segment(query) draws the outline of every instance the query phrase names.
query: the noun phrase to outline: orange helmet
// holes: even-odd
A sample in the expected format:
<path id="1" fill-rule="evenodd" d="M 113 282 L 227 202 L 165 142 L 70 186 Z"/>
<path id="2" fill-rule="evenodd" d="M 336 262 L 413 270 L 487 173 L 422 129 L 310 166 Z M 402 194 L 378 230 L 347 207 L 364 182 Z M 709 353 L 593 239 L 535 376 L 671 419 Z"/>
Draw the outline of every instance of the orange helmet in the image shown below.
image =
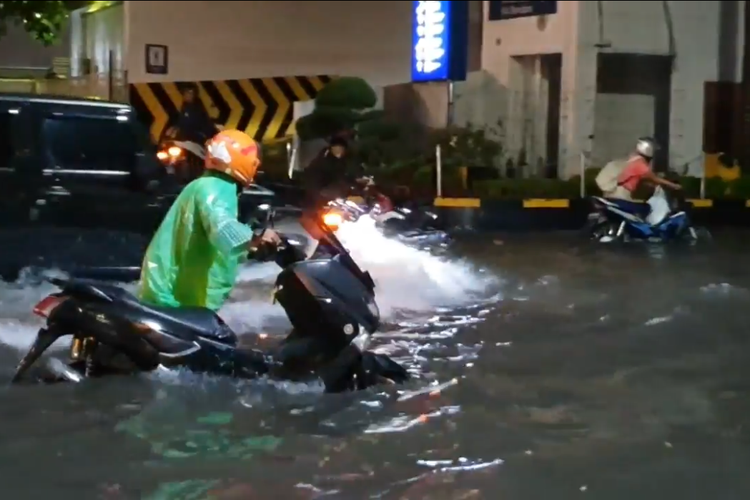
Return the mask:
<path id="1" fill-rule="evenodd" d="M 251 184 L 260 165 L 260 147 L 253 138 L 239 130 L 230 129 L 219 132 L 208 143 L 205 164 L 207 169 L 212 169 L 225 173 L 244 185 Z"/>

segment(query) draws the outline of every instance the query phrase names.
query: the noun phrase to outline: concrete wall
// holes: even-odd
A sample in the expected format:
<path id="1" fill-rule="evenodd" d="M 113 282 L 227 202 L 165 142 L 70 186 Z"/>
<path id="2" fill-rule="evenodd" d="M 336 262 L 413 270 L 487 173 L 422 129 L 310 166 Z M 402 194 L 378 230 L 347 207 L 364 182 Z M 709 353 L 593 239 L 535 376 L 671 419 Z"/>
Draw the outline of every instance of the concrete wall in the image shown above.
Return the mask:
<path id="1" fill-rule="evenodd" d="M 84 10 L 75 11 L 71 17 L 72 32 L 71 43 L 71 73 L 76 76 L 84 74 L 83 60 L 87 58 L 90 62 L 90 74 L 106 75 L 110 70 L 110 50 L 112 54 L 112 69 L 116 75 L 121 76 L 124 69 L 125 39 L 124 4 L 116 4 L 87 14 Z"/>
<path id="2" fill-rule="evenodd" d="M 704 90 L 704 81 L 717 81 L 720 77 L 737 81 L 740 74 L 744 28 L 741 24 L 744 16 L 745 2 L 694 2 L 604 1 L 600 14 L 597 10 L 597 2 L 582 2 L 582 16 L 598 22 L 581 24 L 579 47 L 583 64 L 591 65 L 596 53 L 592 43 L 601 43 L 606 46 L 605 52 L 625 52 L 674 56 L 674 61 L 671 81 L 669 130 L 670 165 L 677 167 L 690 162 L 692 173 L 700 173 L 701 165 L 698 160 L 702 151 Z"/>
<path id="3" fill-rule="evenodd" d="M 611 1 L 591 2 L 567 1 L 558 3 L 558 13 L 550 16 L 499 21 L 487 21 L 485 5 L 481 70 L 456 86 L 455 118 L 457 123 L 471 122 L 493 124 L 500 120 L 504 125 L 504 142 L 509 155 L 514 158 L 522 147 L 528 147 L 528 137 L 521 130 L 541 130 L 547 114 L 542 105 L 528 106 L 529 96 L 540 93 L 539 65 L 517 56 L 562 53 L 559 161 L 563 178 L 580 172 L 580 156 L 583 151 L 590 166 L 598 166 L 612 156 L 620 155 L 625 147 L 618 134 L 639 135 L 636 130 L 654 128 L 657 102 L 652 96 L 633 90 L 630 98 L 626 93 L 608 92 L 597 97 L 597 59 L 599 53 L 636 53 L 675 57 L 669 95 L 668 142 L 670 166 L 680 166 L 691 162 L 691 172 L 698 173 L 703 131 L 703 89 L 705 81 L 739 78 L 742 58 L 744 2 Z M 444 124 L 446 93 L 438 84 L 416 86 L 415 91 L 423 102 L 422 113 L 430 125 Z M 635 88 L 643 74 L 631 74 Z M 616 128 L 608 125 L 616 117 L 621 121 Z M 536 121 L 532 127 L 524 127 L 529 120 Z"/>
<path id="4" fill-rule="evenodd" d="M 545 163 L 555 162 L 557 158 L 546 158 L 546 137 L 544 133 L 547 118 L 546 97 L 547 85 L 543 78 L 543 68 L 540 57 L 526 57 L 541 54 L 562 54 L 563 75 L 562 84 L 563 103 L 561 113 L 560 133 L 564 137 L 570 135 L 575 123 L 575 114 L 572 109 L 577 103 L 573 98 L 573 90 L 579 78 L 579 69 L 575 61 L 578 18 L 578 1 L 558 2 L 558 11 L 555 15 L 532 18 L 523 18 L 501 21 L 489 21 L 487 17 L 488 7 L 485 1 L 485 18 L 483 30 L 482 67 L 486 75 L 478 86 L 476 81 L 470 81 L 463 85 L 462 94 L 473 95 L 471 88 L 481 88 L 485 92 L 478 106 L 461 106 L 471 115 L 466 118 L 477 123 L 480 119 L 491 125 L 502 121 L 504 133 L 504 144 L 507 156 L 515 160 L 523 148 L 528 160 L 535 165 L 540 157 Z M 561 139 L 560 157 L 565 158 L 569 153 L 566 141 Z"/>
<path id="5" fill-rule="evenodd" d="M 44 68 L 51 67 L 54 57 L 69 57 L 69 42 L 70 32 L 67 28 L 62 32 L 60 41 L 51 47 L 45 47 L 34 39 L 19 26 L 15 26 L 11 23 L 8 27 L 7 33 L 0 39 L 0 66 L 5 67 L 11 66 L 22 67 L 37 67 Z"/>
<path id="6" fill-rule="evenodd" d="M 127 69 L 129 81 L 133 83 L 165 81 L 220 80 L 315 74 L 363 76 L 377 86 L 405 82 L 410 80 L 411 1 L 374 2 L 296 1 L 259 2 L 199 1 L 182 2 L 151 1 L 147 2 L 126 2 Z M 166 76 L 145 74 L 145 44 L 162 44 L 169 46 L 169 72 Z"/>

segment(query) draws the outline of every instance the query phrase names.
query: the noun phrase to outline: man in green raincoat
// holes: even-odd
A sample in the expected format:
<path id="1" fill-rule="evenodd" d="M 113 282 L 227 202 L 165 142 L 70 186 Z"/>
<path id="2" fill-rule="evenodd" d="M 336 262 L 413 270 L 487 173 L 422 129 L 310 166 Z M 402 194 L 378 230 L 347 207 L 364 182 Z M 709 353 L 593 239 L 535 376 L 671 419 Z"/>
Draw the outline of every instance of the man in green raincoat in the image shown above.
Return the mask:
<path id="1" fill-rule="evenodd" d="M 279 236 L 271 230 L 265 230 L 259 237 L 247 226 L 238 221 L 238 193 L 252 182 L 260 163 L 259 145 L 245 133 L 237 130 L 225 130 L 218 133 L 208 144 L 206 158 L 206 173 L 186 186 L 173 204 L 149 245 L 142 266 L 139 299 L 153 305 L 171 307 L 204 307 L 217 311 L 225 302 L 234 286 L 240 265 L 251 246 L 259 244 L 258 238 L 264 243 L 278 244 Z"/>

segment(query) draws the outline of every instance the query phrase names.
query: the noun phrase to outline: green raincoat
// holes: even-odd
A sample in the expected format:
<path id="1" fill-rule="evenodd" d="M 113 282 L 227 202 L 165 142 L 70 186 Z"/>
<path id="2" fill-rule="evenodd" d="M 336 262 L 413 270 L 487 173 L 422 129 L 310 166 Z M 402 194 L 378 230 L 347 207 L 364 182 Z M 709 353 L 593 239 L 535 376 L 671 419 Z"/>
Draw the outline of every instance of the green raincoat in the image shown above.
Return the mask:
<path id="1" fill-rule="evenodd" d="M 238 221 L 238 197 L 235 183 L 219 173 L 208 172 L 202 177 L 195 180 L 186 186 L 173 204 L 148 247 L 142 266 L 139 300 L 158 306 L 177 307 L 204 307 L 217 311 L 228 297 L 234 285 L 240 264 L 247 253 L 249 241 L 253 238 L 253 230 Z"/>

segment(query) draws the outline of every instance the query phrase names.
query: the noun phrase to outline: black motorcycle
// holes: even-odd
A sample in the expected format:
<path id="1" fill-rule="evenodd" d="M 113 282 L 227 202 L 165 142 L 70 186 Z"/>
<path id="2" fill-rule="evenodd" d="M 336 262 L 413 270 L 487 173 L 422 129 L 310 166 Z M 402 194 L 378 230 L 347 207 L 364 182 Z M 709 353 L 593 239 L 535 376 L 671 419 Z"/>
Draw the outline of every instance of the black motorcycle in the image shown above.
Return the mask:
<path id="1" fill-rule="evenodd" d="M 114 285 L 86 279 L 48 279 L 62 290 L 47 297 L 34 307 L 34 313 L 46 319 L 46 326 L 40 329 L 32 346 L 17 368 L 12 382 L 20 382 L 29 369 L 54 342 L 64 336 L 73 335 L 65 368 L 50 376 L 41 378 L 44 382 L 65 381 L 79 382 L 87 378 L 152 371 L 159 367 L 182 368 L 197 372 L 251 379 L 264 375 L 284 380 L 307 380 L 318 377 L 324 383 L 327 393 L 363 389 L 382 382 L 401 383 L 409 378 L 408 371 L 387 356 L 367 351 L 371 336 L 380 324 L 379 310 L 374 297 L 374 283 L 368 272 L 361 270 L 334 234 L 318 222 L 318 248 L 310 259 L 305 259 L 304 251 L 288 239 L 282 238 L 282 244 L 274 249 L 261 246 L 254 253 L 255 258 L 275 261 L 282 269 L 275 283 L 274 298 L 284 309 L 293 327 L 291 333 L 277 346 L 266 352 L 238 347 L 238 337 L 215 312 L 202 308 L 174 308 L 153 306 L 139 302 L 135 296 Z"/>

